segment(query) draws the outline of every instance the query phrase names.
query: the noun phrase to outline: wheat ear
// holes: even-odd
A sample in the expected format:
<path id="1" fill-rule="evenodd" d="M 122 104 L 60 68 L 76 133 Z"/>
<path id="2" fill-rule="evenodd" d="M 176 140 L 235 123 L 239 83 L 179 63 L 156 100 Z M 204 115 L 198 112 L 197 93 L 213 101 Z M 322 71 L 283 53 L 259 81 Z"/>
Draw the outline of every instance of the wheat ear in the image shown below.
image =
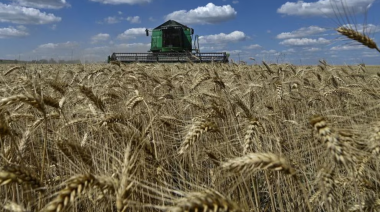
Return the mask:
<path id="1" fill-rule="evenodd" d="M 255 142 L 255 136 L 258 136 L 261 130 L 261 132 L 265 131 L 262 129 L 264 129 L 261 123 L 255 118 L 251 118 L 249 124 L 245 132 L 244 142 L 243 151 L 243 155 L 247 154 L 250 148 Z M 256 141 L 256 143 L 258 146 L 258 148 L 257 148 L 259 151 L 262 150 L 262 146 L 261 141 Z"/>
<path id="2" fill-rule="evenodd" d="M 14 182 L 21 184 L 27 185 L 34 189 L 42 187 L 42 185 L 39 180 L 35 177 L 28 171 L 26 169 L 16 165 L 5 165 L 7 166 L 3 166 L 0 170 L 0 185 L 5 185 Z"/>
<path id="3" fill-rule="evenodd" d="M 4 76 L 6 76 L 14 71 L 23 68 L 20 66 L 17 66 L 13 67 L 4 73 Z"/>
<path id="4" fill-rule="evenodd" d="M 6 202 L 3 207 L 4 209 L 12 212 L 28 212 L 32 211 L 30 209 L 28 210 L 22 205 L 12 201 L 7 200 L 9 201 L 6 201 Z"/>
<path id="5" fill-rule="evenodd" d="M 105 106 L 102 100 L 93 93 L 92 89 L 83 85 L 80 86 L 80 91 L 92 101 L 103 113 L 105 110 Z"/>
<path id="6" fill-rule="evenodd" d="M 324 117 L 318 115 L 311 117 L 310 122 L 313 126 L 314 130 L 317 132 L 320 142 L 326 144 L 327 148 L 330 153 L 332 153 L 332 156 L 337 163 L 339 163 L 346 164 L 347 160 L 351 162 L 353 160 L 347 152 L 347 149 L 343 143 L 342 143 L 338 133 L 333 132 L 331 128 L 328 126 L 326 121 Z"/>
<path id="7" fill-rule="evenodd" d="M 227 198 L 215 191 L 206 190 L 201 192 L 193 192 L 186 195 L 185 197 L 175 201 L 175 205 L 171 207 L 166 210 L 168 212 L 188 212 L 193 211 L 214 212 L 218 211 L 229 212 L 238 212 L 243 211 L 238 207 L 239 206 Z"/>
<path id="8" fill-rule="evenodd" d="M 380 153 L 380 122 L 376 122 L 378 123 L 374 123 L 374 127 L 373 128 L 372 133 L 369 140 L 370 141 L 369 145 L 369 149 L 371 153 L 375 156 L 378 156 Z"/>
<path id="9" fill-rule="evenodd" d="M 114 182 L 109 180 L 105 180 L 99 177 L 97 177 L 91 174 L 83 174 L 85 175 L 74 176 L 64 183 L 65 187 L 62 190 L 58 191 L 57 196 L 45 206 L 42 210 L 44 212 L 58 212 L 63 211 L 65 207 L 69 206 L 70 203 L 74 202 L 75 198 L 79 197 L 83 193 L 93 188 L 99 188 L 103 190 L 101 191 L 108 190 L 114 190 L 114 186 L 115 186 Z"/>
<path id="10" fill-rule="evenodd" d="M 184 141 L 181 143 L 180 147 L 179 154 L 184 154 L 186 150 L 196 142 L 203 133 L 211 131 L 215 131 L 217 129 L 215 123 L 207 119 L 203 118 L 198 118 L 200 119 L 194 119 L 192 124 L 188 132 L 185 137 Z"/>
<path id="11" fill-rule="evenodd" d="M 264 170 L 268 170 L 281 171 L 286 174 L 293 175 L 297 172 L 289 165 L 288 161 L 284 158 L 272 153 L 250 153 L 244 156 L 231 159 L 221 164 L 221 169 L 229 172 L 240 173 L 248 173 L 259 169 Z"/>
<path id="12" fill-rule="evenodd" d="M 380 51 L 380 50 L 374 40 L 361 33 L 356 30 L 345 27 L 340 27 L 336 29 L 337 32 L 353 40 L 355 40 L 365 46 L 366 46 L 371 49 L 376 49 L 379 53 Z"/>
<path id="13" fill-rule="evenodd" d="M 322 193 L 324 201 L 325 200 L 327 200 L 327 202 L 331 204 L 334 198 L 334 194 L 336 186 L 335 184 L 335 180 L 334 179 L 335 175 L 333 167 L 325 167 L 321 169 L 320 169 L 317 175 L 316 180 L 317 183 L 319 188 L 320 193 Z"/>

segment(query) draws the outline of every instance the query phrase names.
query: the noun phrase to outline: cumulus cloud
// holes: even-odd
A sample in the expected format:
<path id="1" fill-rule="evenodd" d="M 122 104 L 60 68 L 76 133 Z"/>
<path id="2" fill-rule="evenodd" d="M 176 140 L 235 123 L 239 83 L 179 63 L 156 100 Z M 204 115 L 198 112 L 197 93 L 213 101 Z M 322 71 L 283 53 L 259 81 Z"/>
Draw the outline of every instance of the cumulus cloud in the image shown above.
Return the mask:
<path id="1" fill-rule="evenodd" d="M 284 39 L 297 38 L 304 37 L 316 34 L 319 34 L 324 32 L 328 30 L 327 29 L 316 26 L 311 26 L 309 27 L 304 27 L 294 31 L 290 32 L 285 32 L 281 33 L 276 36 L 279 39 Z"/>
<path id="2" fill-rule="evenodd" d="M 294 53 L 297 51 L 295 49 L 291 48 L 288 49 L 281 52 L 286 53 Z"/>
<path id="3" fill-rule="evenodd" d="M 309 52 L 314 52 L 321 51 L 321 48 L 313 47 L 309 48 L 305 48 L 304 50 L 308 51 Z"/>
<path id="4" fill-rule="evenodd" d="M 42 9 L 62 9 L 60 8 L 71 6 L 65 1 L 67 0 L 12 0 L 14 3 L 14 5 L 37 8 Z"/>
<path id="5" fill-rule="evenodd" d="M 365 53 L 361 54 L 362 57 L 373 58 L 377 58 L 378 56 L 378 52 L 363 52 Z"/>
<path id="6" fill-rule="evenodd" d="M 69 41 L 68 41 L 64 43 L 49 43 L 43 44 L 37 47 L 34 51 L 54 50 L 69 49 L 71 49 L 79 46 L 78 43 Z"/>
<path id="7" fill-rule="evenodd" d="M 84 49 L 82 55 L 82 59 L 93 61 L 103 61 L 108 57 L 106 56 L 110 55 L 115 52 L 121 52 L 130 53 L 128 52 L 137 53 L 145 53 L 149 50 L 150 46 L 150 43 L 127 43 L 129 44 L 121 43 L 123 44 L 101 46 L 89 48 Z"/>
<path id="8" fill-rule="evenodd" d="M 355 50 L 367 48 L 362 45 L 344 45 L 342 46 L 335 46 L 330 49 L 330 50 L 335 51 L 344 51 Z"/>
<path id="9" fill-rule="evenodd" d="M 94 2 L 99 2 L 103 4 L 109 4 L 113 5 L 128 4 L 132 5 L 135 4 L 140 4 L 149 3 L 153 1 L 151 0 L 90 0 Z"/>
<path id="10" fill-rule="evenodd" d="M 258 49 L 263 48 L 259 45 L 257 44 L 254 44 L 250 45 L 244 48 L 247 49 L 252 49 L 250 50 L 254 49 Z"/>
<path id="11" fill-rule="evenodd" d="M 228 34 L 223 33 L 212 35 L 199 36 L 199 42 L 202 43 L 227 43 L 234 42 L 243 41 L 247 39 L 247 37 L 244 32 L 239 31 L 235 31 Z"/>
<path id="12" fill-rule="evenodd" d="M 11 27 L 7 27 L 9 28 L 0 28 L 0 39 L 3 38 L 7 38 L 20 37 L 24 37 L 29 35 L 29 33 L 25 31 L 25 28 L 23 27 L 21 27 L 18 29 Z"/>
<path id="13" fill-rule="evenodd" d="M 12 5 L 8 5 L 6 4 L 0 3 L 0 22 L 6 22 L 18 24 L 45 24 L 57 22 L 61 21 L 61 17 L 56 17 L 54 14 L 42 12 L 38 9 Z"/>
<path id="14" fill-rule="evenodd" d="M 110 35 L 105 33 L 100 33 L 96 35 L 91 37 L 91 43 L 94 43 L 92 44 L 104 41 L 107 41 L 109 39 Z"/>
<path id="15" fill-rule="evenodd" d="M 326 16 L 330 17 L 336 15 L 349 13 L 348 15 L 364 13 L 372 4 L 376 0 L 345 0 L 342 5 L 341 0 L 317 0 L 319 1 L 311 2 L 298 1 L 296 2 L 287 2 L 280 7 L 276 12 L 287 15 L 304 16 Z"/>
<path id="16" fill-rule="evenodd" d="M 150 47 L 150 43 L 131 43 L 125 44 L 127 43 L 121 43 L 123 44 L 111 45 L 107 46 L 103 46 L 88 48 L 84 49 L 84 53 L 87 54 L 91 53 L 94 54 L 106 54 L 108 55 L 114 52 L 127 52 L 125 53 L 132 52 L 141 52 L 143 53 L 148 51 Z"/>
<path id="17" fill-rule="evenodd" d="M 103 22 L 99 22 L 99 23 L 114 24 L 119 23 L 120 21 L 120 19 L 119 18 L 114 16 L 112 16 L 104 18 Z"/>
<path id="18" fill-rule="evenodd" d="M 261 52 L 261 53 L 266 54 L 275 54 L 278 52 L 275 50 L 264 50 L 262 51 Z"/>
<path id="19" fill-rule="evenodd" d="M 136 37 L 145 36 L 146 34 L 145 30 L 147 29 L 143 28 L 132 28 L 127 30 L 121 34 L 120 34 L 116 37 L 119 39 L 135 39 Z"/>
<path id="20" fill-rule="evenodd" d="M 201 6 L 196 8 L 189 11 L 183 10 L 176 11 L 166 15 L 165 20 L 175 20 L 183 24 L 215 24 L 223 22 L 234 19 L 238 13 L 229 5 L 217 6 L 212 3 L 209 3 L 205 6 Z"/>
<path id="21" fill-rule="evenodd" d="M 307 46 L 316 45 L 329 44 L 330 42 L 330 41 L 324 38 L 313 39 L 307 38 L 293 38 L 285 40 L 281 42 L 280 43 L 280 44 L 290 46 Z"/>
<path id="22" fill-rule="evenodd" d="M 140 17 L 138 16 L 134 16 L 132 17 L 128 17 L 125 19 L 131 23 L 141 23 Z"/>

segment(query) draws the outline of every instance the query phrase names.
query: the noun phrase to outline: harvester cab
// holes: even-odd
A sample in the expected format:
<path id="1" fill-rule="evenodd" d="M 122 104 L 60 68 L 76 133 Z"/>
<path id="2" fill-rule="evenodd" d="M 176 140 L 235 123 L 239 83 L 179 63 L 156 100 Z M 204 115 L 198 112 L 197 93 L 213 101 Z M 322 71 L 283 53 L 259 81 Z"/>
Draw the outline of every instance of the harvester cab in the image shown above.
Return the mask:
<path id="1" fill-rule="evenodd" d="M 151 31 L 151 47 L 148 53 L 113 53 L 110 57 L 110 61 L 131 62 L 206 62 L 220 62 L 224 63 L 228 62 L 228 56 L 226 52 L 213 52 L 200 53 L 199 47 L 198 36 L 194 34 L 194 29 L 188 27 L 173 20 L 170 20 L 151 30 L 145 29 L 146 36 L 150 36 Z M 192 46 L 192 40 L 194 43 Z"/>

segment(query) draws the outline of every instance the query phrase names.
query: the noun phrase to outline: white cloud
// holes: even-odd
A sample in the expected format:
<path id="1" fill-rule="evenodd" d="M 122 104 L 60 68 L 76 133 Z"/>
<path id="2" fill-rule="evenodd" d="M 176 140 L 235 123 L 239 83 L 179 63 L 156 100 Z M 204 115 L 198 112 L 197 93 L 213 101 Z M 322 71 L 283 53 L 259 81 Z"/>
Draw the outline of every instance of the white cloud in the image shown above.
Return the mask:
<path id="1" fill-rule="evenodd" d="M 8 5 L 0 3 L 0 22 L 6 22 L 18 24 L 45 24 L 62 21 L 60 17 L 56 17 L 55 15 L 50 13 L 48 14 L 37 9 L 24 7 L 20 6 Z"/>
<path id="2" fill-rule="evenodd" d="M 120 21 L 120 19 L 114 16 L 112 16 L 104 18 L 103 22 L 99 22 L 99 23 L 114 24 L 119 23 Z"/>
<path id="3" fill-rule="evenodd" d="M 231 55 L 238 55 L 242 53 L 242 51 L 240 50 L 225 50 L 222 52 L 227 52 Z"/>
<path id="4" fill-rule="evenodd" d="M 147 52 L 149 49 L 151 45 L 150 43 L 130 43 L 128 44 L 119 44 L 113 47 L 113 49 L 117 49 L 119 53 L 120 52 Z"/>
<path id="5" fill-rule="evenodd" d="M 305 48 L 306 51 L 310 52 L 314 52 L 321 51 L 321 48 L 313 47 L 309 48 Z"/>
<path id="6" fill-rule="evenodd" d="M 118 10 L 118 14 L 121 15 L 124 13 L 120 11 L 119 12 Z"/>
<path id="7" fill-rule="evenodd" d="M 250 50 L 254 49 L 258 49 L 263 48 L 259 45 L 257 44 L 253 44 L 244 48 L 247 49 L 252 49 Z"/>
<path id="8" fill-rule="evenodd" d="M 240 2 L 236 0 L 235 0 L 231 2 L 234 4 L 238 4 Z"/>
<path id="9" fill-rule="evenodd" d="M 27 29 L 26 27 L 22 25 L 18 25 L 17 28 L 18 29 L 24 31 L 28 30 Z"/>
<path id="10" fill-rule="evenodd" d="M 54 50 L 55 49 L 70 49 L 74 48 L 78 46 L 78 43 L 74 42 L 68 41 L 64 43 L 49 43 L 43 44 L 37 47 L 34 51 Z"/>
<path id="11" fill-rule="evenodd" d="M 327 29 L 316 26 L 311 26 L 309 27 L 304 27 L 294 31 L 290 32 L 284 32 L 277 35 L 277 38 L 280 39 L 286 39 L 295 38 L 304 37 L 308 36 L 325 32 Z"/>
<path id="12" fill-rule="evenodd" d="M 125 19 L 131 23 L 141 23 L 140 17 L 139 16 L 136 16 L 132 17 L 128 17 Z"/>
<path id="13" fill-rule="evenodd" d="M 295 53 L 296 52 L 293 48 L 290 48 L 281 52 L 285 53 Z"/>
<path id="14" fill-rule="evenodd" d="M 362 45 L 357 44 L 359 45 L 357 45 L 349 45 L 335 46 L 330 49 L 330 50 L 335 51 L 342 51 L 357 50 L 367 48 Z"/>
<path id="15" fill-rule="evenodd" d="M 372 52 L 365 52 L 362 54 L 360 55 L 363 57 L 376 58 L 380 55 L 377 54 L 379 53 L 374 51 Z"/>
<path id="16" fill-rule="evenodd" d="M 329 44 L 330 42 L 330 41 L 324 38 L 313 39 L 305 38 L 291 38 L 293 39 L 288 39 L 281 42 L 280 43 L 280 44 L 290 46 L 305 46 L 316 45 Z"/>
<path id="17" fill-rule="evenodd" d="M 122 44 L 112 45 L 107 46 L 103 46 L 88 48 L 84 49 L 84 53 L 87 54 L 106 54 L 110 55 L 114 52 L 124 53 L 123 52 L 127 53 L 134 52 L 139 53 L 137 52 L 143 53 L 148 51 L 150 47 L 150 43 L 131 43 L 127 44 L 123 43 Z"/>
<path id="18" fill-rule="evenodd" d="M 128 4 L 132 5 L 135 4 L 140 4 L 149 3 L 153 1 L 151 0 L 90 0 L 94 2 L 99 2 L 105 4 L 117 5 L 122 4 Z"/>
<path id="19" fill-rule="evenodd" d="M 21 29 L 20 30 L 20 26 L 19 29 L 18 29 L 11 27 L 7 27 L 9 28 L 0 28 L 0 39 L 3 38 L 21 37 L 24 37 L 29 35 L 29 33 L 25 31 L 25 28 Z"/>
<path id="20" fill-rule="evenodd" d="M 349 15 L 353 15 L 353 13 L 359 14 L 365 12 L 371 5 L 375 0 L 345 0 L 342 4 L 341 0 L 317 0 L 319 1 L 311 2 L 298 1 L 296 2 L 287 2 L 280 7 L 277 11 L 279 13 L 288 15 L 305 16 L 326 16 L 330 17 L 338 15 L 342 18 L 344 14 Z"/>
<path id="21" fill-rule="evenodd" d="M 104 41 L 107 41 L 109 39 L 110 35 L 105 33 L 100 33 L 96 35 L 91 37 L 91 43 L 94 43 L 92 44 Z"/>
<path id="22" fill-rule="evenodd" d="M 147 29 L 144 28 L 132 28 L 127 30 L 121 34 L 120 34 L 116 37 L 119 39 L 135 39 L 137 37 L 141 36 L 145 36 L 146 34 L 145 30 Z"/>
<path id="23" fill-rule="evenodd" d="M 65 1 L 67 0 L 13 0 L 14 4 L 17 5 L 26 7 L 30 7 L 42 9 L 62 9 L 60 8 L 71 6 Z"/>
<path id="24" fill-rule="evenodd" d="M 101 46 L 97 47 L 87 48 L 83 50 L 82 59 L 93 61 L 105 61 L 107 57 L 108 56 L 115 52 L 122 53 L 146 53 L 150 48 L 150 43 L 131 43 L 127 44 L 124 43 L 115 45 L 112 44 L 108 46 Z"/>
<path id="25" fill-rule="evenodd" d="M 80 47 L 78 43 L 77 42 L 67 41 L 68 42 L 60 43 L 47 43 L 40 45 L 32 51 L 28 53 L 25 54 L 24 57 L 28 57 L 34 59 L 48 59 L 53 58 L 58 60 L 62 59 L 67 60 L 73 58 L 77 58 L 77 55 L 82 55 L 78 52 L 82 51 L 78 48 Z"/>
<path id="26" fill-rule="evenodd" d="M 247 39 L 247 37 L 244 33 L 244 32 L 239 31 L 235 31 L 228 34 L 223 33 L 212 35 L 200 36 L 199 38 L 199 42 L 202 43 L 221 43 L 226 44 L 224 43 L 234 42 L 243 41 Z"/>
<path id="27" fill-rule="evenodd" d="M 262 51 L 261 52 L 261 53 L 266 54 L 275 54 L 278 52 L 275 50 L 264 50 Z"/>
<path id="28" fill-rule="evenodd" d="M 237 12 L 229 5 L 217 6 L 212 3 L 209 3 L 205 6 L 201 6 L 194 9 L 188 11 L 182 10 L 176 11 L 166 15 L 165 20 L 175 20 L 183 24 L 214 24 L 224 22 L 236 18 Z"/>

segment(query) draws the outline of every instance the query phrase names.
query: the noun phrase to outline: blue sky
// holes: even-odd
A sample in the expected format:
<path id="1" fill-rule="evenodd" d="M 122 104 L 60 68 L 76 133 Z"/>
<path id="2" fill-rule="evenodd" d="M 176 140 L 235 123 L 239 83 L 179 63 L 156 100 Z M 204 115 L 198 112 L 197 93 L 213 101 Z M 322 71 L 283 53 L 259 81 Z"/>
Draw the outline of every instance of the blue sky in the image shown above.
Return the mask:
<path id="1" fill-rule="evenodd" d="M 319 59 L 324 59 L 333 64 L 355 63 L 380 64 L 380 53 L 343 38 L 333 30 L 343 24 L 363 30 L 371 36 L 375 41 L 379 39 L 380 23 L 380 0 L 328 0 L 294 1 L 270 0 L 266 1 L 248 0 L 211 0 L 207 1 L 195 0 L 189 1 L 167 0 L 0 0 L 0 58 L 28 60 L 52 58 L 56 60 L 76 58 L 89 61 L 103 61 L 113 52 L 147 52 L 150 47 L 150 37 L 145 36 L 145 28 L 151 29 L 170 19 L 174 20 L 193 28 L 200 37 L 201 52 L 229 52 L 234 59 L 248 61 L 251 56 L 258 61 L 265 60 L 271 62 L 288 62 L 296 64 L 317 64 Z M 346 15 L 342 15 L 344 10 Z"/>

